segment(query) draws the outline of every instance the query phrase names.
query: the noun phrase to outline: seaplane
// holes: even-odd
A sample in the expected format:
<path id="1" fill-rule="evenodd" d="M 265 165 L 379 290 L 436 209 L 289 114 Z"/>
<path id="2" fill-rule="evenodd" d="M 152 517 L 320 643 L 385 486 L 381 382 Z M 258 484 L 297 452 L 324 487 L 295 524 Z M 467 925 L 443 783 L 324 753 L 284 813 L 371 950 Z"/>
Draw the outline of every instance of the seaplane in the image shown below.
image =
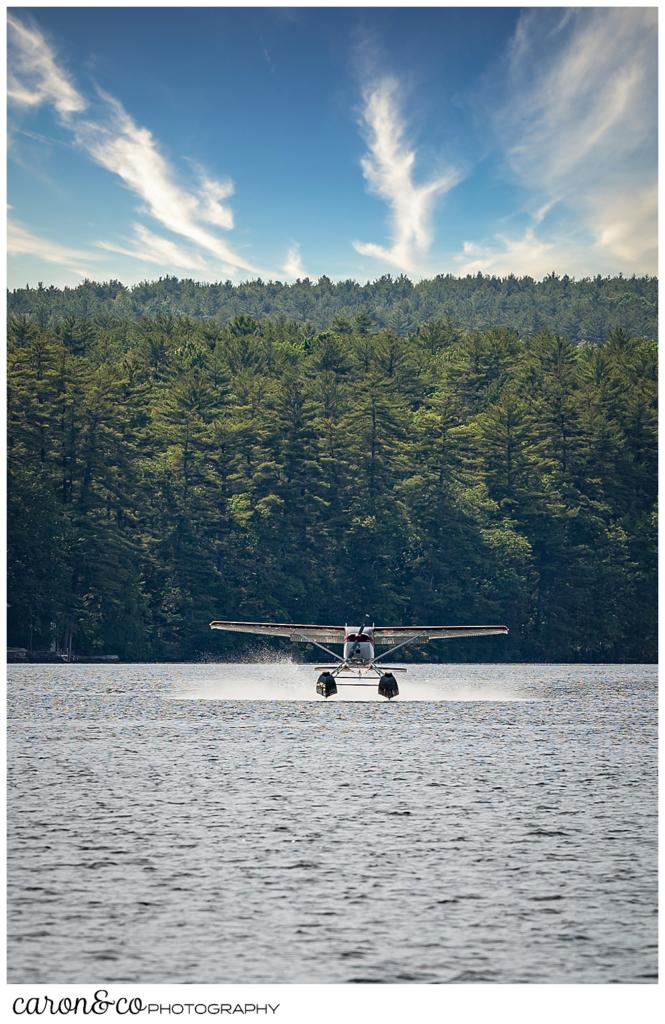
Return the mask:
<path id="1" fill-rule="evenodd" d="M 315 691 L 326 699 L 338 693 L 337 686 L 375 685 L 378 676 L 378 694 L 390 700 L 400 695 L 394 672 L 407 672 L 406 666 L 386 666 L 382 660 L 401 648 L 434 640 L 509 634 L 506 625 L 399 626 L 383 626 L 369 625 L 367 615 L 360 627 L 277 623 L 245 622 L 215 620 L 210 623 L 210 629 L 286 638 L 293 642 L 312 644 L 335 659 L 333 664 L 316 666 L 315 670 L 320 672 Z M 326 644 L 343 644 L 343 652 L 341 656 L 330 649 Z M 376 657 L 375 650 L 377 646 L 389 647 L 386 651 Z"/>

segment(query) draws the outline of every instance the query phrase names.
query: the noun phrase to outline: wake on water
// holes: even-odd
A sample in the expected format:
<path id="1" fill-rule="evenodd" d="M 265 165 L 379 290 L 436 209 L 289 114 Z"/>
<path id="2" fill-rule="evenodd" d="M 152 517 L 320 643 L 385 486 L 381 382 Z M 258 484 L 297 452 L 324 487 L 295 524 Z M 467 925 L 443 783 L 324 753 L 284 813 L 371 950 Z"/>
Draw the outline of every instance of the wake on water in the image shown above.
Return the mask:
<path id="1" fill-rule="evenodd" d="M 316 693 L 315 686 L 318 673 L 314 665 L 293 662 L 288 657 L 277 655 L 274 660 L 251 663 L 242 662 L 205 664 L 199 677 L 178 681 L 168 699 L 176 700 L 243 701 L 285 701 L 331 703 L 350 702 L 370 702 L 391 703 L 378 695 L 378 677 L 369 673 L 360 685 L 346 685 L 339 687 L 338 694 L 327 700 Z M 503 678 L 500 682 L 495 679 L 495 665 L 408 665 L 408 673 L 399 673 L 398 682 L 400 692 L 396 700 L 400 702 L 427 701 L 497 701 L 501 702 L 533 700 L 534 696 L 521 687 L 517 672 L 509 682 L 505 679 L 505 665 L 501 666 Z"/>

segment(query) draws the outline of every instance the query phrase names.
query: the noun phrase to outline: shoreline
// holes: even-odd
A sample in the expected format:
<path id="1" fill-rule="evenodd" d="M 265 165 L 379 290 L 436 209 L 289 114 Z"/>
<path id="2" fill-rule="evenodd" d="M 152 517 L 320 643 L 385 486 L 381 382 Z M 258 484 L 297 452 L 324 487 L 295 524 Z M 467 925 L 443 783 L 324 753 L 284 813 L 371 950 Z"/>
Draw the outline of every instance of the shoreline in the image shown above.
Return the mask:
<path id="1" fill-rule="evenodd" d="M 288 658 L 244 659 L 208 659 L 150 660 L 124 661 L 115 656 L 78 656 L 69 661 L 61 658 L 43 659 L 7 660 L 6 665 L 39 665 L 44 664 L 65 666 L 94 664 L 111 666 L 148 665 L 190 665 L 194 666 L 215 665 L 269 665 L 277 663 L 287 663 L 295 667 L 311 667 L 313 671 L 317 662 L 295 661 Z M 542 665 L 555 666 L 561 665 L 598 666 L 623 666 L 634 665 L 659 667 L 659 661 L 630 661 L 574 660 L 527 660 L 511 661 L 507 660 L 439 661 L 399 661 L 395 659 L 395 663 L 415 668 L 421 666 L 454 666 L 497 665 L 530 666 Z"/>

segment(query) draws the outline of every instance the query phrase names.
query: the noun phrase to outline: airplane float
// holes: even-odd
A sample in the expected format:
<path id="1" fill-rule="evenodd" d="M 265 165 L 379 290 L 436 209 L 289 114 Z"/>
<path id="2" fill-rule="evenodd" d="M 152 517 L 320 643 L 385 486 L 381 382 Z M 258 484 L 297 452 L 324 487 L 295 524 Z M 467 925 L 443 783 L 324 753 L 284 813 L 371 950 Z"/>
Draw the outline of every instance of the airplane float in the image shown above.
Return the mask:
<path id="1" fill-rule="evenodd" d="M 212 621 L 209 628 L 221 630 L 288 638 L 292 642 L 313 644 L 335 659 L 335 664 L 316 666 L 316 670 L 321 672 L 316 685 L 316 692 L 325 698 L 338 694 L 337 686 L 360 684 L 348 680 L 361 680 L 360 685 L 374 685 L 375 680 L 367 682 L 373 675 L 379 677 L 378 694 L 390 700 L 399 694 L 398 684 L 393 673 L 397 671 L 407 672 L 404 666 L 388 666 L 378 663 L 398 649 L 413 644 L 425 643 L 431 640 L 506 634 L 510 631 L 505 625 L 409 626 L 383 626 L 367 625 L 367 617 L 360 627 L 224 621 Z M 338 655 L 325 645 L 330 643 L 343 644 L 343 656 Z M 388 650 L 376 657 L 375 646 L 389 646 Z"/>

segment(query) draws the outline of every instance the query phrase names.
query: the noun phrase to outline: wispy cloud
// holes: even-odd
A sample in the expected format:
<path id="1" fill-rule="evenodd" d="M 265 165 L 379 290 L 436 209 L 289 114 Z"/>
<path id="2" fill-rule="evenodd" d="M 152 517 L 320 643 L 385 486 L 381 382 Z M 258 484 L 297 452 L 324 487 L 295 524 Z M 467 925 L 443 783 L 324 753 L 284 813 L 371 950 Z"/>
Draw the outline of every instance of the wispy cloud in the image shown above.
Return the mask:
<path id="1" fill-rule="evenodd" d="M 200 184 L 198 190 L 198 198 L 202 216 L 208 222 L 226 230 L 231 230 L 234 226 L 234 221 L 232 209 L 222 202 L 234 194 L 234 183 L 228 178 L 222 181 L 215 180 L 209 177 L 206 172 L 200 171 Z"/>
<path id="2" fill-rule="evenodd" d="M 462 274 L 488 273 L 504 276 L 511 274 L 540 277 L 551 271 L 556 257 L 553 244 L 538 239 L 531 227 L 515 239 L 504 235 L 497 235 L 492 245 L 485 245 L 469 242 L 464 243 L 462 254 L 457 257 L 458 271 Z"/>
<path id="3" fill-rule="evenodd" d="M 134 237 L 132 241 L 124 245 L 106 241 L 97 241 L 97 246 L 107 251 L 128 256 L 133 259 L 158 265 L 163 269 L 167 271 L 173 268 L 188 270 L 205 270 L 207 266 L 206 260 L 201 256 L 189 250 L 184 249 L 171 240 L 156 234 L 138 222 L 134 227 Z"/>
<path id="4" fill-rule="evenodd" d="M 9 254 L 16 255 L 30 255 L 42 261 L 56 264 L 69 270 L 83 278 L 93 276 L 87 268 L 90 263 L 94 264 L 96 257 L 94 252 L 67 246 L 55 241 L 41 237 L 19 222 L 10 218 L 7 227 L 7 249 Z"/>
<path id="5" fill-rule="evenodd" d="M 118 101 L 105 93 L 101 93 L 106 115 L 103 119 L 79 120 L 74 127 L 75 140 L 98 164 L 119 177 L 127 187 L 145 203 L 146 212 L 170 231 L 181 236 L 210 253 L 223 262 L 253 273 L 262 272 L 256 266 L 234 251 L 212 228 L 229 228 L 233 226 L 232 212 L 222 201 L 231 195 L 233 187 L 229 180 L 217 181 L 208 176 L 202 177 L 196 189 L 186 187 L 178 182 L 174 170 L 164 156 L 151 132 L 134 121 Z"/>
<path id="6" fill-rule="evenodd" d="M 142 210 L 164 228 L 214 257 L 224 268 L 271 276 L 233 248 L 218 234 L 219 230 L 230 230 L 234 227 L 233 213 L 227 202 L 235 189 L 230 178 L 218 179 L 199 167 L 194 168 L 195 182 L 186 184 L 164 154 L 150 130 L 137 124 L 116 98 L 99 89 L 93 105 L 77 91 L 66 72 L 59 67 L 54 51 L 40 31 L 15 17 L 9 17 L 12 52 L 10 98 L 21 105 L 49 104 L 54 107 L 63 126 L 71 132 L 76 144 L 97 164 L 118 177 L 142 202 Z M 198 268 L 203 261 L 193 254 L 187 256 L 176 244 L 154 234 L 146 227 L 138 226 L 139 249 L 108 241 L 102 244 L 109 250 L 164 264 L 170 253 L 177 258 L 179 267 Z"/>
<path id="7" fill-rule="evenodd" d="M 399 102 L 399 85 L 395 78 L 387 77 L 380 80 L 367 89 L 364 96 L 363 125 L 366 132 L 369 152 L 362 158 L 361 166 L 370 191 L 386 201 L 391 211 L 391 245 L 387 247 L 378 244 L 355 241 L 353 245 L 359 253 L 391 264 L 404 271 L 417 273 L 423 256 L 428 252 L 432 241 L 431 220 L 435 199 L 450 190 L 459 180 L 459 174 L 452 169 L 422 184 L 416 184 L 413 179 L 416 160 L 416 153 L 405 140 L 405 130 Z"/>
<path id="8" fill-rule="evenodd" d="M 16 103 L 27 106 L 38 106 L 45 102 L 52 104 L 60 115 L 65 118 L 85 110 L 87 103 L 72 83 L 68 75 L 57 65 L 54 52 L 40 31 L 12 15 L 8 15 L 8 97 Z"/>
<path id="9" fill-rule="evenodd" d="M 527 276 L 539 279 L 552 272 L 577 277 L 582 277 L 597 273 L 613 273 L 607 253 L 596 250 L 587 236 L 579 238 L 564 231 L 551 231 L 538 233 L 533 225 L 513 234 L 496 234 L 488 244 L 465 242 L 461 253 L 455 257 L 456 270 L 460 275 L 485 273 L 503 277 L 508 275 Z"/>
<path id="10" fill-rule="evenodd" d="M 484 245 L 467 245 L 458 259 L 461 267 L 499 272 L 498 267 L 513 271 L 533 258 L 532 274 L 554 269 L 585 274 L 622 271 L 656 272 L 656 183 L 657 11 L 652 8 L 594 8 L 570 10 L 530 9 L 520 17 L 508 59 L 508 98 L 495 119 L 510 171 L 532 200 L 531 226 L 515 238 L 500 235 Z M 556 237 L 553 228 L 542 223 L 553 208 L 575 226 L 564 236 Z"/>
<path id="11" fill-rule="evenodd" d="M 656 91 L 656 9 L 642 8 L 594 8 L 574 11 L 529 10 L 521 16 L 519 37 L 510 55 L 511 99 L 500 115 L 499 126 L 511 139 L 506 152 L 513 170 L 525 184 L 542 183 L 551 194 L 575 198 L 581 185 L 593 188 L 600 178 L 618 178 L 634 167 L 636 155 L 653 140 Z"/>

